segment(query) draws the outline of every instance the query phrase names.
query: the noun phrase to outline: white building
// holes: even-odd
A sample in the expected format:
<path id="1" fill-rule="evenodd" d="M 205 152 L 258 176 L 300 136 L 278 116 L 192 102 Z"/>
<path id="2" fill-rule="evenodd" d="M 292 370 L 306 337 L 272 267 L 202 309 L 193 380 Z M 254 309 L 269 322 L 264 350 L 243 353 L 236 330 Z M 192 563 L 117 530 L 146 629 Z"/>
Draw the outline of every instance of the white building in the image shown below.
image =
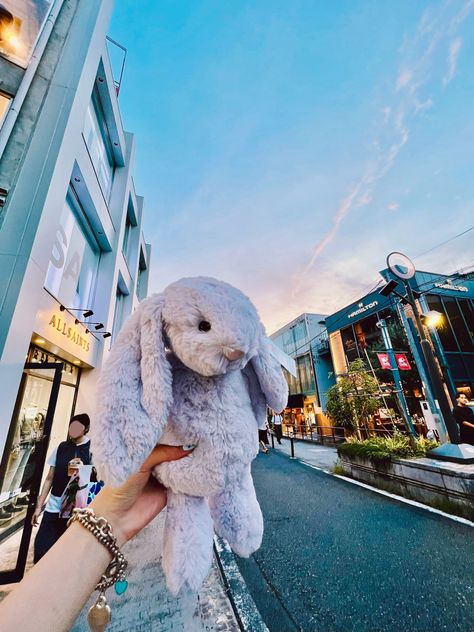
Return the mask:
<path id="1" fill-rule="evenodd" d="M 142 234 L 143 199 L 136 195 L 133 182 L 134 137 L 123 130 L 107 47 L 106 37 L 113 0 L 1 0 L 0 7 L 0 447 L 2 454 L 0 476 L 0 583 L 15 580 L 22 574 L 30 533 L 27 511 L 32 512 L 43 474 L 45 458 L 65 436 L 72 412 L 90 412 L 97 372 L 124 320 L 147 291 L 150 248 Z"/>

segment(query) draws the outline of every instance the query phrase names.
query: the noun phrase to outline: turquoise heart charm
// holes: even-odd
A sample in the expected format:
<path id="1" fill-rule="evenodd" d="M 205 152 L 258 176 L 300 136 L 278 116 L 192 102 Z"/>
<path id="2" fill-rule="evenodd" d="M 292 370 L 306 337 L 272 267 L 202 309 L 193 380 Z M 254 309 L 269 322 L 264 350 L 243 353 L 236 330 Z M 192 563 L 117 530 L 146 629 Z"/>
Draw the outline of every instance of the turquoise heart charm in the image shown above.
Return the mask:
<path id="1" fill-rule="evenodd" d="M 115 584 L 115 591 L 117 595 L 121 595 L 124 594 L 128 587 L 128 583 L 125 579 L 121 581 L 117 581 Z"/>

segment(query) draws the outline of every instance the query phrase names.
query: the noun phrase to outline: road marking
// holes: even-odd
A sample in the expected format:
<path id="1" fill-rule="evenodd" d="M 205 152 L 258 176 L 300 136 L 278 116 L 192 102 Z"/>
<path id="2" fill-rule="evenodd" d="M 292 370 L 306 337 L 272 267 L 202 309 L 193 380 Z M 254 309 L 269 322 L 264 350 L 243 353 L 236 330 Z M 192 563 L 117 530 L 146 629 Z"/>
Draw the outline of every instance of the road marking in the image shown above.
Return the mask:
<path id="1" fill-rule="evenodd" d="M 314 465 L 302 459 L 297 459 L 302 463 L 309 467 L 322 472 L 330 476 L 338 478 L 352 484 L 362 487 L 379 494 L 396 500 L 400 502 L 414 506 L 439 515 L 449 519 L 474 528 L 474 522 L 462 517 L 453 515 L 413 500 L 405 498 L 400 496 L 372 486 L 354 479 L 333 473 L 323 468 Z"/>

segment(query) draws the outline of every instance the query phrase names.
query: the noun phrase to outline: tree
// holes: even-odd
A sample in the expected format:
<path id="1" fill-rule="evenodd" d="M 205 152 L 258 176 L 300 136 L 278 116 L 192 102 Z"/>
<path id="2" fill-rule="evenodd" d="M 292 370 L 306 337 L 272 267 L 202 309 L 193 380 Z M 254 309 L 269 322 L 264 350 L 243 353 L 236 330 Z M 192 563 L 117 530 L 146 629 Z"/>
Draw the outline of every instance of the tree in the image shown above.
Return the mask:
<path id="1" fill-rule="evenodd" d="M 376 412 L 380 406 L 378 396 L 379 388 L 376 379 L 367 371 L 363 360 L 358 359 L 350 363 L 348 373 L 338 379 L 337 383 L 328 389 L 327 398 L 327 413 L 335 425 L 356 431 L 357 435 L 360 436 L 359 425 L 367 425 L 369 416 Z"/>

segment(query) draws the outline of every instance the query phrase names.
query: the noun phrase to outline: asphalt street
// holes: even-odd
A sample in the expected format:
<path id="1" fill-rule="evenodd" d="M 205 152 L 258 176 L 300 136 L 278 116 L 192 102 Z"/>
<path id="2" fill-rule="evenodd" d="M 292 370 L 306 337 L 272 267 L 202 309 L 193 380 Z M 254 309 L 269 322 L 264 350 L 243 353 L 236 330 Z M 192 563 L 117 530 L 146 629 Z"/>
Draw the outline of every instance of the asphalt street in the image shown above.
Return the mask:
<path id="1" fill-rule="evenodd" d="M 257 493 L 265 519 L 265 532 L 262 547 L 248 560 L 236 558 L 242 574 L 270 632 L 445 632 L 474 632 L 474 529 L 425 510 L 401 503 L 316 470 L 275 451 L 260 455 L 254 461 L 253 472 Z"/>

